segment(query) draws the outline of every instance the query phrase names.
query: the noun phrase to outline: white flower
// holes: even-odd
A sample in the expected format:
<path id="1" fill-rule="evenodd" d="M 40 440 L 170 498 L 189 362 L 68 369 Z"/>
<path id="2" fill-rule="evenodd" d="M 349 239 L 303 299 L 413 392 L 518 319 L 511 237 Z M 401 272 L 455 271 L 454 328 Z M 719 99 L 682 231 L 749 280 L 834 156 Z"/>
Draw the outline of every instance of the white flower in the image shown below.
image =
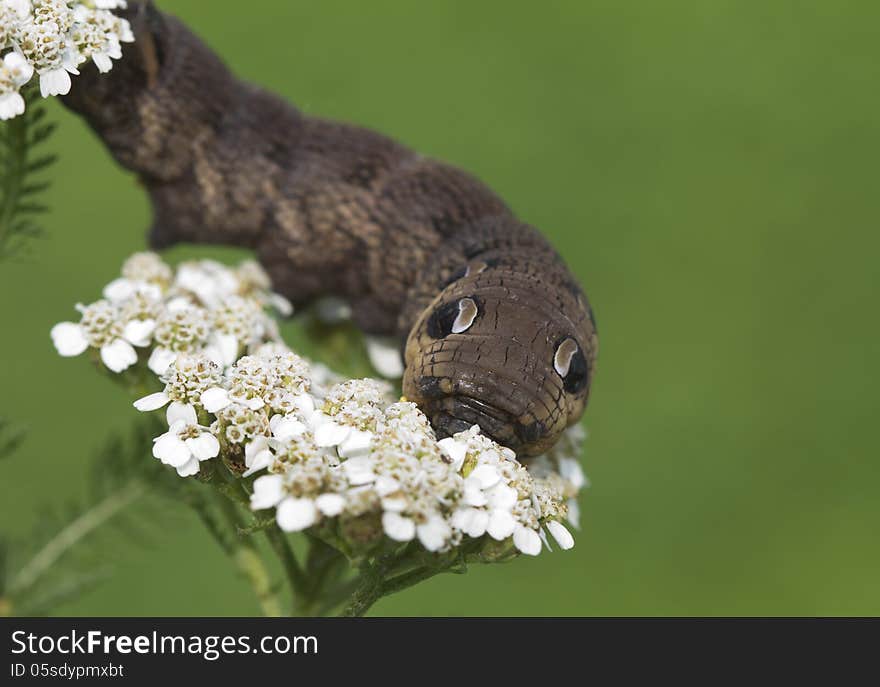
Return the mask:
<path id="1" fill-rule="evenodd" d="M 574 540 L 571 534 L 561 523 L 554 521 L 549 521 L 546 525 L 547 529 L 561 548 L 561 549 L 566 550 L 571 549 L 574 545 Z"/>
<path id="2" fill-rule="evenodd" d="M 254 482 L 253 487 L 253 492 L 250 499 L 252 509 L 256 510 L 260 510 L 274 507 L 283 500 L 285 495 L 284 490 L 284 478 L 280 475 L 275 474 L 258 477 Z"/>
<path id="3" fill-rule="evenodd" d="M 528 555 L 537 556 L 541 551 L 542 542 L 540 537 L 536 531 L 530 528 L 521 525 L 517 525 L 513 534 L 513 542 L 517 549 Z"/>
<path id="4" fill-rule="evenodd" d="M 89 342 L 82 327 L 78 324 L 67 322 L 63 322 L 54 326 L 50 333 L 53 343 L 57 351 L 61 356 L 68 357 L 78 356 L 86 350 L 89 346 Z"/>
<path id="5" fill-rule="evenodd" d="M 507 510 L 496 509 L 489 512 L 489 520 L 486 528 L 489 535 L 494 539 L 501 541 L 511 536 L 516 529 L 517 523 L 513 515 Z"/>
<path id="6" fill-rule="evenodd" d="M 173 350 L 161 347 L 158 347 L 153 349 L 147 363 L 150 370 L 159 376 L 164 375 L 176 358 L 177 354 Z"/>
<path id="7" fill-rule="evenodd" d="M 416 525 L 413 520 L 398 513 L 394 512 L 385 512 L 382 517 L 382 521 L 383 529 L 387 536 L 396 541 L 405 542 L 410 541 L 415 538 L 416 532 Z"/>
<path id="8" fill-rule="evenodd" d="M 488 512 L 483 509 L 477 508 L 459 508 L 452 516 L 451 523 L 455 528 L 473 538 L 477 538 L 485 534 L 488 526 L 490 517 Z"/>
<path id="9" fill-rule="evenodd" d="M 256 437 L 245 445 L 245 464 L 247 469 L 242 476 L 245 477 L 265 469 L 271 465 L 274 459 L 274 455 L 270 449 L 267 437 Z"/>
<path id="10" fill-rule="evenodd" d="M 190 406 L 176 407 L 174 415 L 169 408 L 169 419 L 175 418 L 168 431 L 154 440 L 153 455 L 162 462 L 175 468 L 180 476 L 190 476 L 199 472 L 199 462 L 216 457 L 219 453 L 220 445 L 209 429 L 196 424 L 195 410 Z"/>
<path id="11" fill-rule="evenodd" d="M 306 430 L 306 425 L 293 416 L 284 416 L 277 414 L 270 419 L 270 429 L 275 439 L 282 442 L 286 442 L 303 434 Z"/>
<path id="12" fill-rule="evenodd" d="M 327 493 L 319 495 L 315 500 L 315 503 L 319 511 L 326 516 L 331 517 L 338 515 L 343 511 L 345 504 L 345 497 L 339 494 L 333 493 Z"/>
<path id="13" fill-rule="evenodd" d="M 317 508 L 313 499 L 287 497 L 277 506 L 276 519 L 279 527 L 286 532 L 300 531 L 309 527 L 316 522 L 318 515 Z"/>
<path id="14" fill-rule="evenodd" d="M 339 424 L 329 419 L 320 421 L 314 431 L 314 435 L 316 443 L 319 447 L 330 447 L 338 445 L 345 441 L 352 432 L 352 428 L 347 426 Z"/>
<path id="15" fill-rule="evenodd" d="M 353 486 L 357 486 L 371 483 L 375 480 L 376 476 L 373 470 L 374 466 L 373 460 L 368 457 L 357 457 L 346 460 L 342 465 L 349 483 Z"/>
<path id="16" fill-rule="evenodd" d="M 17 92 L 8 92 L 10 93 L 0 94 L 0 120 L 8 120 L 24 113 L 25 109 L 25 102 L 22 96 Z"/>
<path id="17" fill-rule="evenodd" d="M 227 390 L 221 387 L 212 387 L 201 393 L 200 399 L 202 404 L 206 411 L 214 414 L 231 404 Z"/>
<path id="18" fill-rule="evenodd" d="M 365 336 L 367 354 L 372 366 L 381 376 L 390 379 L 400 379 L 403 375 L 404 367 L 400 352 L 400 348 L 397 342 L 383 337 Z"/>
<path id="19" fill-rule="evenodd" d="M 458 440 L 452 437 L 448 437 L 438 441 L 438 446 L 443 454 L 449 461 L 453 470 L 457 472 L 461 469 L 467 454 L 467 443 Z"/>
<path id="20" fill-rule="evenodd" d="M 100 348 L 100 355 L 102 360 L 108 369 L 114 372 L 118 373 L 123 371 L 137 362 L 137 354 L 131 343 L 121 338 L 118 338 Z"/>
<path id="21" fill-rule="evenodd" d="M 70 92 L 71 84 L 70 73 L 78 75 L 79 73 L 75 66 L 67 61 L 59 67 L 41 72 L 39 79 L 41 94 L 43 98 L 58 95 L 66 95 Z"/>
<path id="22" fill-rule="evenodd" d="M 445 519 L 438 515 L 432 515 L 426 522 L 418 525 L 416 529 L 418 538 L 426 550 L 433 552 L 440 550 L 444 546 L 451 535 L 451 528 Z"/>
<path id="23" fill-rule="evenodd" d="M 578 501 L 574 498 L 572 498 L 567 501 L 567 519 L 576 529 L 580 529 L 580 509 Z"/>
<path id="24" fill-rule="evenodd" d="M 15 86 L 20 86 L 26 84 L 31 78 L 34 71 L 33 66 L 19 53 L 14 51 L 6 54 L 3 58 L 3 69 L 10 77 Z"/>

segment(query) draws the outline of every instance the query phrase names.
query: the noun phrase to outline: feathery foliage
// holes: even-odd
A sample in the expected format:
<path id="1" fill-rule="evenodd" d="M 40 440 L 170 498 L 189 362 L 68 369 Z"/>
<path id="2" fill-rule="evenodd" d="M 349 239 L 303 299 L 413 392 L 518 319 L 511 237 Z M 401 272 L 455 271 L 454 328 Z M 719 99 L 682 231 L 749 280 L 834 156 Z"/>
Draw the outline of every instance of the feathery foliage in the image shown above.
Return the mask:
<path id="1" fill-rule="evenodd" d="M 175 481 L 169 480 L 159 464 L 145 453 L 144 446 L 155 429 L 151 422 L 140 421 L 127 436 L 114 436 L 98 454 L 93 462 L 87 497 L 60 509 L 47 508 L 40 517 L 39 523 L 25 539 L 14 542 L 0 537 L 0 614 L 43 615 L 64 603 L 83 595 L 111 573 L 106 560 L 107 538 L 113 536 L 111 529 L 127 541 L 149 542 L 149 533 L 142 523 L 155 523 L 159 517 L 147 496 L 149 492 L 162 491 L 162 481 L 174 489 Z"/>
<path id="2" fill-rule="evenodd" d="M 29 88 L 23 95 L 29 104 L 24 114 L 7 121 L 0 123 L 0 259 L 13 256 L 21 252 L 29 240 L 42 236 L 44 232 L 38 220 L 39 216 L 47 211 L 48 207 L 41 201 L 40 196 L 49 186 L 50 182 L 40 178 L 42 173 L 58 159 L 55 154 L 43 154 L 36 149 L 50 137 L 56 125 L 46 121 L 46 108 L 33 97 L 35 89 Z"/>

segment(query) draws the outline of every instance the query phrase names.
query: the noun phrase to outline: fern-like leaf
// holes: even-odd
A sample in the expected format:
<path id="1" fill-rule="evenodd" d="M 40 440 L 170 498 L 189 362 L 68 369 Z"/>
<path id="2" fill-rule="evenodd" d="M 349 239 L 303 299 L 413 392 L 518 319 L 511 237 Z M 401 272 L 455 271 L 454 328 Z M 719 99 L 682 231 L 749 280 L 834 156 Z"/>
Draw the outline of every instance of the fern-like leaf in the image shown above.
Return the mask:
<path id="1" fill-rule="evenodd" d="M 32 219 L 49 209 L 39 199 L 49 186 L 49 181 L 33 178 L 43 172 L 57 160 L 57 155 L 43 154 L 35 149 L 45 143 L 51 136 L 56 124 L 43 122 L 46 116 L 45 107 L 34 98 L 34 89 L 27 89 L 23 94 L 28 105 L 24 114 L 7 121 L 0 123 L 0 259 L 11 257 L 20 252 L 30 240 L 44 235 L 42 227 Z"/>

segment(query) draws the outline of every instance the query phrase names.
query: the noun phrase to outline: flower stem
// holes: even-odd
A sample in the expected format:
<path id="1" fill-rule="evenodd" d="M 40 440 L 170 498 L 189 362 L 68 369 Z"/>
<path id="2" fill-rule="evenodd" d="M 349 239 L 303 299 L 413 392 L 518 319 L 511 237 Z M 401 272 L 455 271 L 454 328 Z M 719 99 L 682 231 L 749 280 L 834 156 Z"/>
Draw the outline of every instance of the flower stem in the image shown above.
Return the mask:
<path id="1" fill-rule="evenodd" d="M 347 606 L 339 616 L 346 617 L 361 617 L 382 597 L 383 577 L 388 565 L 379 560 L 375 565 L 363 567 L 359 583 L 351 597 Z"/>
<path id="2" fill-rule="evenodd" d="M 281 562 L 292 596 L 292 605 L 297 614 L 305 613 L 308 607 L 306 594 L 307 582 L 300 566 L 283 532 L 274 524 L 263 531 L 269 543 Z"/>
<path id="3" fill-rule="evenodd" d="M 236 534 L 239 523 L 233 504 L 221 496 L 218 500 L 220 509 L 224 514 L 228 527 L 220 521 L 204 498 L 193 490 L 188 499 L 208 531 L 245 579 L 249 582 L 264 616 L 277 617 L 282 615 L 281 606 L 271 584 L 271 577 L 256 547 L 244 540 L 239 539 Z"/>
<path id="4" fill-rule="evenodd" d="M 139 481 L 133 481 L 124 487 L 115 491 L 76 518 L 60 531 L 22 568 L 11 582 L 10 593 L 15 594 L 32 586 L 68 551 L 86 536 L 111 519 L 120 511 L 141 497 L 145 492 L 145 486 Z"/>

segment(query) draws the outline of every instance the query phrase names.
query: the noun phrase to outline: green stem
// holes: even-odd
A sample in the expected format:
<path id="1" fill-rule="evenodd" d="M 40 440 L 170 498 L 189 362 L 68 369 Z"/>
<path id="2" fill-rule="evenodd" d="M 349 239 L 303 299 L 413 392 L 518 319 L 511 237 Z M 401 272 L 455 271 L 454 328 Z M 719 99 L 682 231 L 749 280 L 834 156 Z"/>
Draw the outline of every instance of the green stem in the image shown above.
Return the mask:
<path id="1" fill-rule="evenodd" d="M 382 595 L 387 596 L 406 589 L 447 570 L 443 568 L 421 567 L 404 574 L 394 577 L 384 582 L 382 586 Z"/>
<path id="2" fill-rule="evenodd" d="M 277 524 L 273 523 L 262 530 L 273 551 L 280 560 L 291 594 L 293 608 L 299 613 L 304 612 L 308 585 L 306 578 L 287 539 Z M 225 465 L 221 463 L 215 467 L 214 474 L 221 479 L 217 489 L 226 497 L 224 501 L 226 508 L 235 513 L 235 504 L 240 504 L 246 508 L 250 507 L 250 495 L 241 481 L 233 476 Z M 236 529 L 240 534 L 248 529 L 239 522 Z M 211 484 L 218 484 L 211 479 Z"/>
<path id="3" fill-rule="evenodd" d="M 299 614 L 305 613 L 308 609 L 307 592 L 307 580 L 284 534 L 276 524 L 263 531 L 270 545 L 280 560 L 291 592 L 293 609 Z"/>
<path id="4" fill-rule="evenodd" d="M 347 606 L 340 615 L 344 617 L 362 617 L 382 596 L 383 579 L 387 566 L 380 561 L 374 565 L 363 568 L 359 578 L 359 583 L 351 597 Z"/>
<path id="5" fill-rule="evenodd" d="M 60 531 L 20 570 L 11 583 L 10 593 L 15 594 L 32 586 L 68 551 L 86 536 L 111 519 L 120 511 L 141 497 L 145 492 L 145 486 L 136 480 L 110 494 L 74 520 Z"/>
<path id="6" fill-rule="evenodd" d="M 235 533 L 239 524 L 237 514 L 228 508 L 233 504 L 224 498 L 219 499 L 219 506 L 225 517 L 228 528 L 217 518 L 207 502 L 198 494 L 192 493 L 189 499 L 190 503 L 211 535 L 249 583 L 256 597 L 263 616 L 278 617 L 282 615 L 281 606 L 273 589 L 269 572 L 255 547 L 246 541 L 239 539 Z"/>

